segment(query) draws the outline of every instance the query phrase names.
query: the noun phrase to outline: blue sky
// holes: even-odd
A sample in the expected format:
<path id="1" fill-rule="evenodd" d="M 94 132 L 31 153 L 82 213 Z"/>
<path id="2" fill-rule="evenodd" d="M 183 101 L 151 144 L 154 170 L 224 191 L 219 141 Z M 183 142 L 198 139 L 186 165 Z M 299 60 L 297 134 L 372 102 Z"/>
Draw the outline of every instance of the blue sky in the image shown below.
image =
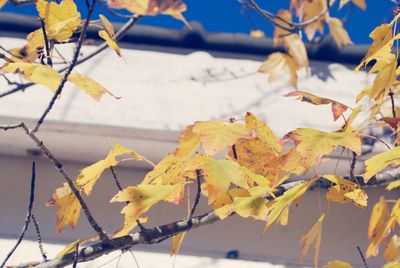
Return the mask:
<path id="1" fill-rule="evenodd" d="M 207 31 L 216 32 L 233 32 L 248 33 L 252 28 L 246 15 L 241 13 L 242 8 L 238 0 L 186 0 L 188 7 L 188 11 L 184 14 L 188 21 L 200 21 Z M 367 10 L 363 11 L 357 8 L 353 8 L 351 15 L 348 20 L 346 26 L 354 43 L 370 43 L 369 34 L 376 26 L 391 19 L 392 15 L 392 11 L 395 6 L 390 0 L 366 0 L 367 4 Z M 147 17 L 140 22 L 142 24 L 152 25 L 166 28 L 179 29 L 184 26 L 181 22 L 164 15 L 155 17 Z M 270 11 L 276 12 L 279 8 L 288 8 L 289 0 L 259 0 L 258 3 L 265 3 L 262 6 Z M 256 13 L 251 13 L 252 20 L 259 29 L 264 30 L 269 37 L 273 30 L 270 24 L 267 22 Z M 21 13 L 26 14 L 37 14 L 33 5 L 29 5 L 17 8 L 13 7 L 8 3 L 3 9 L 4 11 Z M 338 13 L 336 5 L 330 15 L 342 17 L 346 14 L 348 6 L 344 8 Z M 99 6 L 95 12 L 102 13 L 107 15 L 107 12 Z M 84 1 L 78 0 L 76 1 L 82 10 L 84 10 Z M 108 14 L 109 19 L 116 21 L 123 21 L 115 18 Z"/>

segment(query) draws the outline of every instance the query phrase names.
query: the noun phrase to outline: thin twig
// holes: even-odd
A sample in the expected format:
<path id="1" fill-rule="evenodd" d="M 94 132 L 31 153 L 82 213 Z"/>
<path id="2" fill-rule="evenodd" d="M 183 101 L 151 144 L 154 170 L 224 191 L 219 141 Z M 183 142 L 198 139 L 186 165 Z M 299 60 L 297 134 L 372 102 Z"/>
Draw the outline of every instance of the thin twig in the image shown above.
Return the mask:
<path id="1" fill-rule="evenodd" d="M 201 195 L 201 183 L 204 178 L 204 175 L 202 170 L 198 169 L 196 170 L 197 184 L 197 191 L 195 199 L 192 207 L 188 217 L 189 220 L 192 219 L 192 218 L 199 203 Z"/>
<path id="2" fill-rule="evenodd" d="M 350 174 L 349 174 L 351 179 L 354 181 L 356 181 L 355 174 L 354 172 L 357 159 L 357 156 L 355 152 L 353 150 L 352 155 L 350 169 Z"/>
<path id="3" fill-rule="evenodd" d="M 365 268 L 369 268 L 365 258 L 359 246 L 357 246 L 357 249 L 361 257 Z"/>
<path id="4" fill-rule="evenodd" d="M 37 237 L 38 244 L 39 248 L 40 251 L 44 261 L 47 261 L 48 259 L 46 254 L 43 248 L 42 240 L 40 231 L 38 222 L 37 222 L 35 217 L 33 213 L 31 217 L 32 219 L 34 224 Z"/>
<path id="5" fill-rule="evenodd" d="M 20 243 L 21 243 L 29 225 L 32 213 L 33 203 L 34 203 L 35 187 L 36 171 L 35 166 L 35 162 L 32 162 L 31 180 L 30 193 L 28 208 L 27 214 L 26 216 L 24 225 L 15 245 L 14 246 L 9 252 L 6 257 L 3 261 L 0 266 L 0 268 L 3 268 L 4 266 L 15 251 L 18 247 Z"/>
<path id="6" fill-rule="evenodd" d="M 91 4 L 88 10 L 88 14 L 81 31 L 81 33 L 78 39 L 78 41 L 75 47 L 72 60 L 65 73 L 56 91 L 44 112 L 37 122 L 35 126 L 31 131 L 32 133 L 36 133 L 39 129 L 41 125 L 44 121 L 46 117 L 51 110 L 62 91 L 70 73 L 71 73 L 77 62 L 87 28 L 89 24 L 91 16 L 94 10 L 95 4 L 97 0 L 92 0 Z"/>
<path id="7" fill-rule="evenodd" d="M 117 17 L 127 19 L 129 19 L 133 16 L 131 15 L 122 14 L 118 12 L 117 12 L 113 9 L 109 7 L 107 3 L 102 1 L 97 2 L 106 10 L 111 14 Z"/>
<path id="8" fill-rule="evenodd" d="M 47 36 L 46 30 L 45 26 L 46 27 L 45 23 L 44 18 L 39 18 L 40 22 L 41 22 L 41 26 L 43 34 L 45 46 L 46 53 L 47 65 L 49 65 L 51 68 L 53 64 L 50 55 L 50 51 L 49 40 Z"/>
<path id="9" fill-rule="evenodd" d="M 79 249 L 79 244 L 78 242 L 75 246 L 74 256 L 74 260 L 73 263 L 72 268 L 76 268 L 78 263 Z"/>
<path id="10" fill-rule="evenodd" d="M 396 117 L 396 113 L 394 99 L 394 92 L 393 94 L 392 90 L 389 91 L 389 97 L 390 95 L 391 102 L 392 116 L 395 117 Z"/>

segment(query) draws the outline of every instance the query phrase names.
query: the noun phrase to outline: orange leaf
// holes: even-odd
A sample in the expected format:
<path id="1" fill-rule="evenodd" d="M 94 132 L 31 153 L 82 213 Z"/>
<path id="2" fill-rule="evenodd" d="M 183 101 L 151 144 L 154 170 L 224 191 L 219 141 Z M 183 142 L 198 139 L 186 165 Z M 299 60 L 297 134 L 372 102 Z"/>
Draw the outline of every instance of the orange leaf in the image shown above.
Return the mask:
<path id="1" fill-rule="evenodd" d="M 330 17 L 327 21 L 328 21 L 328 25 L 330 30 L 330 33 L 333 37 L 336 43 L 339 48 L 343 46 L 343 45 L 347 45 L 352 44 L 352 42 L 349 36 L 347 31 L 344 28 L 342 23 L 340 19 Z"/>
<path id="2" fill-rule="evenodd" d="M 288 74 L 290 78 L 290 83 L 293 87 L 297 88 L 297 75 L 296 73 L 299 67 L 296 61 L 291 57 L 283 53 L 276 52 L 269 55 L 266 61 L 264 61 L 258 71 L 262 73 L 265 73 L 269 75 L 268 82 L 272 82 L 276 80 L 282 76 Z"/>
<path id="3" fill-rule="evenodd" d="M 282 27 L 275 26 L 273 35 L 274 45 L 275 46 L 279 46 L 281 43 L 282 45 L 282 39 L 290 34 L 292 34 L 291 33 L 281 28 Z M 292 22 L 292 15 L 290 11 L 281 9 L 281 10 L 278 11 L 277 16 L 289 22 Z M 285 25 L 287 24 L 282 24 L 282 21 L 279 19 L 275 18 L 274 21 L 280 25 Z"/>
<path id="4" fill-rule="evenodd" d="M 171 256 L 176 255 L 179 253 L 183 240 L 185 237 L 187 233 L 188 232 L 182 232 L 173 236 L 172 240 L 172 244 L 170 250 L 170 254 Z"/>

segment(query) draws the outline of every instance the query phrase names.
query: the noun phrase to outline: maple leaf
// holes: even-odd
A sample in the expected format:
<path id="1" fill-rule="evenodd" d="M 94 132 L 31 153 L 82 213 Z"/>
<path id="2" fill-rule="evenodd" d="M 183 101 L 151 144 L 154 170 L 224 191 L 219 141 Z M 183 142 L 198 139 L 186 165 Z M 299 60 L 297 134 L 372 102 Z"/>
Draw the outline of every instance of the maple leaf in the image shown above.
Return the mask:
<path id="1" fill-rule="evenodd" d="M 136 186 L 130 186 L 120 191 L 112 198 L 110 202 L 130 202 L 122 209 L 121 213 L 124 214 L 124 225 L 122 229 L 113 236 L 118 237 L 128 234 L 136 225 L 136 221 L 139 217 L 141 215 L 149 210 L 153 206 L 161 201 L 164 201 L 176 204 L 180 202 L 180 193 L 184 184 L 170 185 L 160 185 L 143 184 Z"/>
<path id="2" fill-rule="evenodd" d="M 194 125 L 189 125 L 191 126 L 186 127 L 184 131 L 180 134 L 179 139 L 179 144 L 178 148 L 174 151 L 173 155 L 174 155 L 179 158 L 180 157 L 187 158 L 193 155 L 198 149 L 200 145 L 200 136 L 193 132 Z"/>
<path id="3" fill-rule="evenodd" d="M 361 189 L 359 185 L 353 182 L 344 179 L 334 175 L 323 175 L 322 177 L 336 184 L 328 189 L 326 196 L 327 200 L 337 202 L 343 204 L 347 203 L 352 202 L 357 206 L 363 208 L 367 207 L 367 199 L 368 197 L 366 193 Z"/>
<path id="4" fill-rule="evenodd" d="M 319 97 L 315 95 L 306 92 L 300 91 L 293 91 L 289 93 L 284 96 L 292 96 L 297 97 L 298 100 L 316 105 L 322 105 L 331 104 L 331 110 L 334 117 L 334 121 L 336 121 L 348 108 L 348 106 L 336 101 L 327 98 Z"/>
<path id="5" fill-rule="evenodd" d="M 245 123 L 247 128 L 254 131 L 257 136 L 264 142 L 273 149 L 277 152 L 279 152 L 282 150 L 282 146 L 279 141 L 279 140 L 269 127 L 266 124 L 251 113 L 247 111 L 245 118 Z"/>
<path id="6" fill-rule="evenodd" d="M 340 0 L 339 7 L 340 10 L 342 7 L 350 2 L 351 2 L 355 5 L 359 7 L 360 9 L 364 10 L 366 9 L 366 5 L 365 0 Z"/>
<path id="7" fill-rule="evenodd" d="M 363 176 L 364 180 L 366 184 L 372 177 L 373 176 L 384 169 L 389 166 L 396 166 L 400 164 L 400 146 L 394 148 L 375 155 L 368 159 L 364 162 L 366 169 L 366 171 Z"/>
<path id="8" fill-rule="evenodd" d="M 307 190 L 316 179 L 313 179 L 308 182 L 299 184 L 288 190 L 282 195 L 272 201 L 268 203 L 268 208 L 267 223 L 264 229 L 263 234 L 265 234 L 273 223 L 280 218 L 282 214 L 287 218 L 288 208 L 289 208 L 292 203 L 297 201 L 298 199 L 302 197 Z M 287 220 L 281 221 L 281 223 L 287 224 Z"/>
<path id="9" fill-rule="evenodd" d="M 61 81 L 61 75 L 55 70 L 49 66 L 38 64 L 34 64 L 22 62 L 16 62 L 14 63 L 8 63 L 3 66 L 0 70 L 0 72 L 5 73 L 12 73 L 17 72 L 21 73 L 24 78 L 34 83 L 35 83 L 47 86 L 51 91 L 55 92 L 57 89 Z"/>
<path id="10" fill-rule="evenodd" d="M 400 187 L 400 180 L 396 180 L 398 181 L 394 181 L 388 184 L 386 188 L 386 190 L 390 191 L 392 190 Z"/>
<path id="11" fill-rule="evenodd" d="M 383 103 L 383 99 L 388 93 L 396 78 L 397 58 L 395 54 L 390 54 L 390 62 L 382 61 L 377 62 L 371 70 L 379 69 L 379 70 L 374 80 L 372 85 L 367 86 L 356 98 L 357 102 L 365 96 L 369 96 L 373 100 L 379 105 Z M 386 58 L 389 60 L 389 57 Z"/>
<path id="12" fill-rule="evenodd" d="M 374 40 L 367 53 L 359 65 L 355 69 L 355 71 L 359 71 L 360 68 L 367 65 L 371 61 L 375 59 L 378 63 L 382 61 L 388 63 L 389 63 L 393 60 L 391 55 L 391 51 L 393 44 L 394 40 L 396 40 L 400 38 L 399 34 L 394 37 L 392 33 L 392 28 L 390 24 L 382 24 L 373 30 L 369 36 Z"/>
<path id="13" fill-rule="evenodd" d="M 270 193 L 270 189 L 265 187 L 260 186 L 256 186 L 245 190 L 243 189 L 233 189 L 226 193 L 221 196 L 219 196 L 214 205 L 216 214 L 222 219 L 224 219 L 233 213 L 235 213 L 245 218 L 251 217 L 255 219 L 260 220 L 266 221 L 267 219 L 268 209 L 267 205 L 268 201 L 265 196 Z M 223 199 L 223 203 L 221 205 L 221 199 Z"/>
<path id="14" fill-rule="evenodd" d="M 68 224 L 73 228 L 75 228 L 77 224 L 80 215 L 81 207 L 79 201 L 71 190 L 67 183 L 63 183 L 63 187 L 57 188 L 53 194 L 51 200 L 47 201 L 46 206 L 50 206 L 55 205 L 57 206 L 56 219 L 56 234 L 60 233 Z"/>
<path id="15" fill-rule="evenodd" d="M 302 18 L 302 21 L 308 21 L 317 17 L 320 17 L 316 21 L 312 23 L 307 25 L 304 30 L 309 41 L 313 39 L 318 30 L 322 35 L 324 29 L 323 24 L 326 19 L 326 14 L 320 16 L 326 9 L 326 0 L 302 0 L 298 9 L 297 10 L 297 15 Z"/>
<path id="16" fill-rule="evenodd" d="M 303 260 L 309 249 L 312 244 L 315 244 L 314 265 L 316 267 L 318 267 L 318 260 L 321 241 L 322 233 L 322 225 L 326 215 L 326 211 L 325 213 L 324 211 L 317 221 L 305 235 L 301 237 L 300 241 L 298 242 L 303 243 L 304 243 L 301 254 L 300 259 L 300 263 L 303 263 Z"/>
<path id="17" fill-rule="evenodd" d="M 101 85 L 91 78 L 81 74 L 77 72 L 72 72 L 68 77 L 68 81 L 74 84 L 79 88 L 81 89 L 87 94 L 91 97 L 98 102 L 99 102 L 103 94 L 106 93 L 113 97 L 117 99 L 119 99 L 120 98 L 113 95 L 113 94 Z"/>
<path id="18" fill-rule="evenodd" d="M 326 132 L 308 128 L 300 128 L 286 134 L 287 135 L 283 138 L 292 140 L 296 144 L 296 149 L 303 157 L 303 166 L 307 169 L 311 167 L 315 162 L 319 161 L 324 156 L 330 153 L 339 146 L 347 148 L 359 155 L 361 154 L 361 139 L 356 132 L 353 132 L 351 128 L 344 131 Z"/>
<path id="19" fill-rule="evenodd" d="M 329 261 L 328 263 L 324 264 L 322 268 L 353 268 L 353 267 L 350 263 L 338 260 L 333 260 L 335 261 Z"/>
<path id="20" fill-rule="evenodd" d="M 330 17 L 327 21 L 329 27 L 330 33 L 333 37 L 336 43 L 339 48 L 345 45 L 353 44 L 349 36 L 347 31 L 344 28 L 342 23 L 340 19 Z"/>
<path id="21" fill-rule="evenodd" d="M 284 47 L 288 50 L 289 56 L 290 54 L 299 67 L 307 67 L 309 66 L 309 62 L 308 58 L 307 51 L 303 42 L 298 34 L 291 34 L 291 35 L 284 37 L 283 40 Z"/>
<path id="22" fill-rule="evenodd" d="M 258 39 L 266 37 L 265 36 L 265 35 L 263 31 L 256 29 L 254 31 L 253 29 L 250 33 L 250 37 Z"/>
<path id="23" fill-rule="evenodd" d="M 106 30 L 100 30 L 99 32 L 99 36 L 105 40 L 110 48 L 114 50 L 117 54 L 117 55 L 121 57 L 122 56 L 120 47 L 118 45 L 115 36 L 115 32 L 113 27 L 111 23 L 106 17 L 101 14 L 99 16 L 103 25 L 104 25 L 105 29 Z"/>
<path id="24" fill-rule="evenodd" d="M 186 162 L 181 159 L 182 158 L 177 157 L 172 154 L 165 156 L 157 165 L 155 165 L 152 171 L 148 172 L 142 182 L 142 184 L 175 184 L 179 182 L 184 181 L 183 173 L 185 172 L 185 168 Z"/>
<path id="25" fill-rule="evenodd" d="M 90 241 L 94 241 L 98 240 L 99 236 L 97 235 L 89 237 L 86 238 L 78 239 L 67 245 L 63 250 L 58 253 L 57 253 L 56 257 L 61 257 L 65 255 L 75 251 L 77 246 L 77 245 L 81 245 L 85 243 Z"/>
<path id="26" fill-rule="evenodd" d="M 88 195 L 90 195 L 94 185 L 98 180 L 105 169 L 109 168 L 118 164 L 116 157 L 126 154 L 128 154 L 132 160 L 144 161 L 152 165 L 154 165 L 153 163 L 144 157 L 130 149 L 126 147 L 120 145 L 114 142 L 114 147 L 108 154 L 105 159 L 103 159 L 81 170 L 80 174 L 76 177 L 76 183 L 79 189 L 81 189 Z"/>
<path id="27" fill-rule="evenodd" d="M 384 256 L 387 261 L 394 261 L 395 259 L 400 257 L 400 240 L 399 236 L 395 235 L 393 235 L 391 239 L 384 252 Z M 400 261 L 399 259 L 398 261 Z"/>
<path id="28" fill-rule="evenodd" d="M 240 187 L 245 188 L 249 188 L 249 180 L 243 172 L 239 164 L 231 160 L 225 159 L 219 159 L 217 160 L 211 157 L 204 155 L 199 154 L 193 158 L 188 161 L 186 168 L 187 171 L 192 171 L 201 169 L 204 174 L 204 179 L 206 183 L 206 187 L 208 195 L 208 203 L 212 204 L 218 196 L 224 192 L 228 191 L 231 183 Z"/>
<path id="29" fill-rule="evenodd" d="M 278 46 L 282 44 L 282 39 L 292 33 L 286 30 L 281 28 L 282 27 L 275 26 L 273 36 L 274 46 Z M 290 11 L 281 9 L 281 10 L 278 11 L 277 16 L 278 17 L 288 22 L 292 22 L 292 15 Z M 276 18 L 273 20 L 280 25 L 281 25 L 282 21 L 280 19 Z"/>
<path id="30" fill-rule="evenodd" d="M 81 23 L 81 16 L 77 9 L 77 7 L 73 0 L 64 0 L 59 4 L 55 2 L 48 2 L 44 0 L 35 1 L 37 10 L 41 18 L 44 19 L 45 25 L 46 33 L 49 39 L 54 39 L 58 41 L 63 41 L 69 39 L 80 25 Z"/>
<path id="31" fill-rule="evenodd" d="M 187 233 L 188 232 L 182 232 L 177 234 L 172 237 L 172 242 L 170 250 L 170 256 L 177 255 L 179 253 L 183 240 L 185 237 Z"/>
<path id="32" fill-rule="evenodd" d="M 195 134 L 199 136 L 203 149 L 206 154 L 211 156 L 216 154 L 227 147 L 235 143 L 236 140 L 243 137 L 249 136 L 249 131 L 243 124 L 235 123 L 227 123 L 216 120 L 209 121 L 201 121 L 195 122 L 192 130 Z"/>
<path id="33" fill-rule="evenodd" d="M 185 3 L 180 0 L 109 0 L 108 5 L 112 8 L 122 8 L 126 9 L 131 12 L 139 15 L 152 16 L 160 14 L 164 14 L 169 15 L 183 22 L 187 25 L 189 25 L 184 17 L 182 13 L 186 11 L 187 7 Z"/>
<path id="34" fill-rule="evenodd" d="M 45 41 L 42 29 L 38 29 L 28 34 L 27 39 L 27 43 L 21 50 L 21 51 L 23 55 L 22 59 L 24 62 L 28 62 L 30 63 L 34 62 L 37 58 L 38 57 L 38 53 L 37 52 L 39 48 L 43 48 L 45 45 Z"/>
<path id="35" fill-rule="evenodd" d="M 269 75 L 268 82 L 272 82 L 276 80 L 285 74 L 289 74 L 290 79 L 290 83 L 293 87 L 297 88 L 297 75 L 296 73 L 299 67 L 296 61 L 291 57 L 283 53 L 276 52 L 269 55 L 266 61 L 264 61 L 258 71 L 262 73 L 265 73 Z"/>
<path id="36" fill-rule="evenodd" d="M 279 155 L 269 146 L 263 141 L 257 137 L 256 138 L 246 139 L 239 139 L 235 144 L 235 151 L 234 153 L 232 146 L 229 151 L 229 156 L 235 161 L 241 165 L 246 167 L 253 172 L 260 175 L 265 176 L 266 184 L 271 185 L 275 182 L 276 178 L 280 171 Z"/>
<path id="37" fill-rule="evenodd" d="M 7 0 L 0 0 L 0 9 L 9 1 Z"/>

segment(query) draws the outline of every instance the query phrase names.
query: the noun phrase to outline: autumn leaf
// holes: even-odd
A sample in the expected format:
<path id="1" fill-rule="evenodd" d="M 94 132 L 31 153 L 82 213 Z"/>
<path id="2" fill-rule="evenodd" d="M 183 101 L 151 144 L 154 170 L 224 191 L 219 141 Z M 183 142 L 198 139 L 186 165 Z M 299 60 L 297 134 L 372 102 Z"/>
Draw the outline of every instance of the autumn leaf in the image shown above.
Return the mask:
<path id="1" fill-rule="evenodd" d="M 366 183 L 376 174 L 384 169 L 389 166 L 395 166 L 400 165 L 400 146 L 394 148 L 375 155 L 370 158 L 364 162 L 366 169 L 366 171 L 363 176 L 364 180 L 365 184 Z"/>
<path id="2" fill-rule="evenodd" d="M 180 157 L 187 158 L 191 156 L 197 151 L 200 146 L 200 136 L 193 132 L 194 125 L 189 125 L 191 126 L 186 127 L 184 131 L 180 134 L 179 139 L 179 145 L 173 154 L 177 157 L 179 158 Z"/>
<path id="3" fill-rule="evenodd" d="M 290 79 L 290 83 L 293 87 L 297 88 L 297 75 L 296 73 L 299 67 L 295 60 L 291 57 L 283 53 L 276 52 L 269 55 L 266 61 L 264 61 L 258 71 L 261 73 L 265 73 L 269 75 L 268 82 L 272 82 L 287 74 L 289 75 Z"/>
<path id="4" fill-rule="evenodd" d="M 353 268 L 353 267 L 350 263 L 338 260 L 333 260 L 335 261 L 329 261 L 328 263 L 324 264 L 322 268 Z"/>
<path id="5" fill-rule="evenodd" d="M 21 50 L 22 55 L 23 53 L 23 58 L 22 58 L 24 62 L 32 63 L 33 62 L 37 59 L 38 55 L 38 50 L 39 48 L 43 48 L 45 46 L 45 42 L 43 33 L 42 29 L 38 29 L 28 34 L 27 39 L 27 43 Z"/>
<path id="6" fill-rule="evenodd" d="M 333 37 L 336 43 L 339 48 L 345 45 L 353 44 L 352 43 L 352 42 L 348 34 L 348 33 L 343 26 L 342 21 L 336 18 L 329 17 L 327 21 L 329 27 L 330 33 Z"/>
<path id="7" fill-rule="evenodd" d="M 182 232 L 177 234 L 172 237 L 172 242 L 170 250 L 170 256 L 177 255 L 179 253 L 183 240 L 185 237 L 187 233 L 188 232 Z"/>
<path id="8" fill-rule="evenodd" d="M 292 34 L 286 30 L 281 28 L 282 27 L 275 26 L 273 36 L 274 46 L 278 46 L 282 44 L 282 39 L 290 34 Z M 292 22 L 292 15 L 290 11 L 281 9 L 281 10 L 278 11 L 277 16 L 278 17 L 288 22 Z M 282 24 L 282 21 L 280 19 L 276 18 L 274 19 L 275 23 L 276 23 L 280 25 Z"/>
<path id="9" fill-rule="evenodd" d="M 7 0 L 0 0 L 0 9 L 9 1 Z"/>
<path id="10" fill-rule="evenodd" d="M 56 214 L 56 234 L 60 233 L 68 224 L 74 229 L 76 226 L 80 215 L 81 207 L 79 202 L 70 188 L 67 183 L 64 183 L 62 187 L 56 189 L 52 197 L 46 204 L 46 206 L 50 206 L 54 205 L 58 207 Z"/>
<path id="11" fill-rule="evenodd" d="M 283 38 L 283 43 L 289 54 L 295 61 L 299 67 L 307 67 L 309 66 L 309 62 L 308 58 L 307 51 L 304 44 L 299 35 L 295 34 L 290 35 Z"/>
<path id="12" fill-rule="evenodd" d="M 301 254 L 300 259 L 300 263 L 303 263 L 303 260 L 309 249 L 312 244 L 315 244 L 314 265 L 316 267 L 318 267 L 318 260 L 321 241 L 322 231 L 322 225 L 326 215 L 326 212 L 324 212 L 317 221 L 305 235 L 301 237 L 300 242 L 300 243 L 304 243 Z"/>
<path id="13" fill-rule="evenodd" d="M 269 127 L 261 120 L 256 117 L 251 113 L 247 111 L 245 118 L 245 123 L 247 128 L 254 131 L 257 136 L 258 137 L 269 146 L 277 152 L 279 152 L 282 150 L 282 146 L 279 141 L 279 140 Z"/>
<path id="14" fill-rule="evenodd" d="M 395 235 L 393 235 L 391 239 L 384 252 L 384 256 L 387 261 L 394 261 L 395 259 L 400 257 L 400 240 L 399 236 Z"/>
<path id="15" fill-rule="evenodd" d="M 109 20 L 104 16 L 101 13 L 99 16 L 103 25 L 104 25 L 105 29 L 105 32 L 104 30 L 100 30 L 99 32 L 99 36 L 105 40 L 110 48 L 114 50 L 117 54 L 117 55 L 121 57 L 122 56 L 120 47 L 118 45 L 115 36 L 115 32 L 113 26 Z"/>
<path id="16" fill-rule="evenodd" d="M 177 19 L 183 21 L 187 25 L 189 25 L 186 20 L 182 14 L 187 9 L 186 4 L 179 0 L 109 0 L 108 5 L 112 8 L 122 8 L 126 9 L 131 12 L 139 15 L 150 16 L 161 14 L 169 15 Z"/>
<path id="17" fill-rule="evenodd" d="M 192 130 L 195 134 L 199 136 L 204 152 L 208 155 L 212 156 L 216 154 L 227 147 L 235 143 L 236 140 L 243 137 L 249 136 L 249 132 L 243 124 L 235 123 L 227 123 L 216 120 L 209 121 L 199 121 L 195 123 Z"/>
<path id="18" fill-rule="evenodd" d="M 299 8 L 297 10 L 297 15 L 302 18 L 302 21 L 308 21 L 313 19 L 318 18 L 315 22 L 307 25 L 304 30 L 309 41 L 313 39 L 317 31 L 322 34 L 324 29 L 323 24 L 327 16 L 323 13 L 326 9 L 326 0 L 312 0 L 310 1 L 301 1 Z"/>
<path id="19" fill-rule="evenodd" d="M 394 181 L 388 184 L 386 188 L 386 190 L 390 191 L 392 190 L 400 187 L 400 180 L 396 180 L 398 181 Z"/>
<path id="20" fill-rule="evenodd" d="M 81 16 L 77 9 L 77 7 L 73 0 L 64 0 L 59 4 L 55 2 L 48 2 L 44 0 L 35 1 L 37 10 L 41 18 L 44 19 L 45 25 L 46 33 L 49 39 L 54 39 L 58 41 L 63 41 L 69 39 L 80 25 L 81 23 Z"/>
<path id="21" fill-rule="evenodd" d="M 355 71 L 359 71 L 360 68 L 367 65 L 370 61 L 375 60 L 379 63 L 380 62 L 389 63 L 393 60 L 391 55 L 391 51 L 393 44 L 394 40 L 399 39 L 400 35 L 398 34 L 394 38 L 392 32 L 392 28 L 390 24 L 383 24 L 371 31 L 370 37 L 374 40 L 367 53 L 359 65 L 355 69 Z"/>
<path id="22" fill-rule="evenodd" d="M 117 99 L 119 99 L 119 97 L 117 97 L 101 85 L 94 80 L 89 77 L 88 77 L 77 72 L 72 72 L 68 77 L 68 81 L 74 84 L 79 88 L 81 89 L 87 94 L 91 97 L 98 102 L 99 102 L 103 94 L 106 93 L 113 97 Z"/>
<path id="23" fill-rule="evenodd" d="M 268 203 L 268 208 L 267 223 L 264 229 L 263 234 L 265 234 L 273 223 L 281 217 L 282 213 L 288 212 L 284 210 L 287 210 L 290 206 L 290 205 L 304 195 L 307 190 L 315 180 L 314 178 L 308 182 L 297 185 L 288 190 L 281 196 Z"/>
<path id="24" fill-rule="evenodd" d="M 77 246 L 77 245 L 81 245 L 85 243 L 90 241 L 94 241 L 98 240 L 99 236 L 98 235 L 94 235 L 96 236 L 93 236 L 81 239 L 78 239 L 67 245 L 63 250 L 58 253 L 57 253 L 56 257 L 61 257 L 65 255 L 75 251 Z"/>
<path id="25" fill-rule="evenodd" d="M 183 175 L 185 168 L 186 162 L 172 154 L 169 154 L 161 160 L 158 164 L 154 166 L 153 170 L 152 170 L 146 174 L 144 180 L 143 178 L 142 184 L 175 184 L 180 182 L 184 180 Z"/>
<path id="26" fill-rule="evenodd" d="M 364 209 L 367 205 L 367 201 L 368 197 L 366 193 L 361 189 L 359 185 L 353 182 L 344 179 L 334 175 L 323 175 L 322 177 L 330 181 L 336 185 L 329 188 L 326 195 L 327 200 L 343 204 L 347 203 L 352 202 L 357 206 Z"/>
<path id="27" fill-rule="evenodd" d="M 76 177 L 76 183 L 79 189 L 83 190 L 87 195 L 90 195 L 94 185 L 98 180 L 105 169 L 115 166 L 118 164 L 116 157 L 126 154 L 128 154 L 132 160 L 143 161 L 147 162 L 151 165 L 155 165 L 153 163 L 144 157 L 130 149 L 126 147 L 122 146 L 117 143 L 114 143 L 114 147 L 108 154 L 105 159 L 103 159 L 81 170 L 80 174 Z"/>
<path id="28" fill-rule="evenodd" d="M 292 96 L 297 97 L 298 100 L 316 105 L 322 105 L 331 104 L 331 110 L 334 117 L 334 121 L 336 121 L 348 108 L 349 107 L 341 103 L 327 98 L 319 97 L 315 95 L 306 92 L 300 91 L 293 91 L 284 96 Z"/>
<path id="29" fill-rule="evenodd" d="M 359 7 L 360 9 L 365 10 L 366 10 L 366 5 L 365 0 L 340 0 L 339 7 L 340 10 L 342 7 L 350 2 L 351 2 L 355 5 Z"/>
<path id="30" fill-rule="evenodd" d="M 128 234 L 136 225 L 136 221 L 141 215 L 149 210 L 153 206 L 161 201 L 165 201 L 171 203 L 178 204 L 180 200 L 180 193 L 183 186 L 179 184 L 175 185 L 158 185 L 143 184 L 136 186 L 130 186 L 117 193 L 111 200 L 110 202 L 130 202 L 122 209 L 121 213 L 124 214 L 124 225 L 122 229 L 113 236 L 118 237 Z"/>
<path id="31" fill-rule="evenodd" d="M 254 29 L 256 30 L 252 30 L 250 33 L 250 37 L 258 39 L 264 38 L 265 36 L 264 32 L 260 30 Z"/>
<path id="32" fill-rule="evenodd" d="M 326 155 L 330 153 L 335 149 L 340 146 L 347 148 L 359 155 L 361 154 L 361 139 L 356 132 L 353 132 L 351 128 L 347 129 L 346 131 L 326 132 L 308 128 L 300 128 L 286 134 L 285 139 L 290 139 L 295 143 L 296 149 L 303 157 L 303 166 L 307 169 L 313 165 L 314 163 L 319 161 Z"/>
<path id="33" fill-rule="evenodd" d="M 34 64 L 22 62 L 17 62 L 15 63 L 8 63 L 1 68 L 0 72 L 5 73 L 13 73 L 17 72 L 21 73 L 24 78 L 34 83 L 43 85 L 48 87 L 51 91 L 55 92 L 57 89 L 61 81 L 61 75 L 57 71 L 53 69 L 49 66 L 38 64 Z"/>

